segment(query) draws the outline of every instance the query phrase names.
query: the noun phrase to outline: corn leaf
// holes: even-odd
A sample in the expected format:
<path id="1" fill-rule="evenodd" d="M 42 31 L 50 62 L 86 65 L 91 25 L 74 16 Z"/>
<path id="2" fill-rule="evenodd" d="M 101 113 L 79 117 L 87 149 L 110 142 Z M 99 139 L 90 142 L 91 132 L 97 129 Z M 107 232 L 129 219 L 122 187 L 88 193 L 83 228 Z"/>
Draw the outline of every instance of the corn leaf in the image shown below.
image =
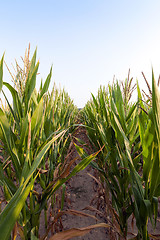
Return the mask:
<path id="1" fill-rule="evenodd" d="M 51 66 L 50 72 L 47 77 L 43 87 L 40 94 L 39 100 L 39 102 L 42 97 L 48 90 L 51 79 L 52 73 L 52 68 Z"/>
<path id="2" fill-rule="evenodd" d="M 29 80 L 34 70 L 36 63 L 37 49 L 37 47 L 34 52 L 33 56 L 30 63 L 29 74 L 27 81 L 28 80 Z M 29 83 L 26 83 L 26 88 L 28 84 Z"/>
<path id="3" fill-rule="evenodd" d="M 29 75 L 26 83 L 25 92 L 25 115 L 27 112 L 29 107 L 28 104 L 30 100 L 32 94 L 35 88 L 36 82 L 36 77 L 39 65 L 39 61 L 34 68 L 32 73 L 31 76 Z"/>
<path id="4" fill-rule="evenodd" d="M 25 189 L 24 186 L 17 191 L 14 197 L 9 203 L 7 206 L 8 206 L 8 208 L 6 207 L 3 211 L 0 216 L 0 233 L 1 239 L 6 240 L 8 240 L 11 232 L 14 226 L 15 222 L 16 222 L 23 207 L 27 197 L 33 185 L 34 181 L 33 179 L 32 181 Z"/>
<path id="5" fill-rule="evenodd" d="M 11 92 L 13 100 L 13 110 L 12 110 L 10 105 L 9 105 L 14 118 L 18 124 L 18 120 L 19 122 L 22 116 L 22 108 L 21 103 L 19 98 L 18 93 L 9 83 L 4 82 L 3 84 L 7 87 L 10 92 Z M 5 98 L 7 99 L 6 96 Z M 14 115 L 13 113 L 14 111 Z"/>
<path id="6" fill-rule="evenodd" d="M 10 126 L 8 120 L 6 116 L 2 110 L 1 108 L 0 111 L 0 126 L 3 133 L 3 137 L 7 146 L 9 153 L 11 156 L 13 165 L 15 169 L 17 176 L 20 177 L 20 170 L 21 172 L 20 162 L 17 156 L 18 155 L 14 153 L 13 150 L 13 148 L 16 152 L 16 149 L 14 147 L 14 141 L 12 141 L 13 139 L 12 140 L 13 133 L 10 128 Z"/>
<path id="7" fill-rule="evenodd" d="M 81 228 L 75 228 L 64 231 L 56 234 L 48 240 L 63 240 L 61 239 L 65 240 L 72 239 L 74 237 L 83 236 L 88 233 L 93 229 L 101 227 L 109 228 L 110 226 L 108 224 L 102 223 L 98 223 L 100 224 L 92 225 L 87 227 Z"/>
<path id="8" fill-rule="evenodd" d="M 3 67 L 4 55 L 3 55 L 0 61 L 0 92 L 1 92 L 3 84 Z"/>
<path id="9" fill-rule="evenodd" d="M 160 93 L 155 81 L 153 71 L 152 72 L 152 100 L 153 112 L 153 116 L 156 132 L 158 141 L 159 149 L 159 168 L 160 166 Z"/>
<path id="10" fill-rule="evenodd" d="M 43 98 L 41 98 L 41 100 L 37 106 L 32 116 L 31 121 L 31 139 L 32 143 L 31 145 L 32 147 L 35 139 L 35 137 L 36 135 L 38 130 L 39 130 L 42 120 L 43 114 Z"/>

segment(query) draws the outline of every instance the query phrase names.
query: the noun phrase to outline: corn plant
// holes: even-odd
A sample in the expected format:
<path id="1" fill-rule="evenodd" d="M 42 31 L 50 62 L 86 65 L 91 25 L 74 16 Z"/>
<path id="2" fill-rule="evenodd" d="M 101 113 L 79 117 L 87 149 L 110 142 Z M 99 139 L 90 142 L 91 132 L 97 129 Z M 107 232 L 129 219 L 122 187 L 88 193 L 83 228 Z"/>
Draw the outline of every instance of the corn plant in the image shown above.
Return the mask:
<path id="1" fill-rule="evenodd" d="M 20 93 L 8 83 L 4 82 L 3 81 L 2 76 L 1 78 L 1 85 L 6 86 L 10 91 L 12 95 L 13 99 L 13 108 L 7 98 L 3 90 L 2 91 L 8 103 L 10 111 L 9 118 L 1 108 L 0 111 L 0 127 L 1 125 L 0 137 L 3 143 L 3 147 L 5 151 L 7 157 L 1 164 L 1 182 L 3 186 L 4 193 L 7 201 L 11 202 L 12 196 L 14 199 L 14 196 L 18 190 L 23 184 L 27 177 L 30 170 L 35 163 L 36 159 L 48 143 L 48 140 L 54 137 L 54 142 L 57 138 L 56 135 L 61 137 L 62 133 L 56 134 L 52 134 L 46 141 L 42 141 L 37 144 L 37 140 L 40 135 L 42 126 L 41 123 L 44 114 L 43 109 L 43 94 L 38 103 L 33 105 L 32 97 L 33 98 L 35 94 L 36 75 L 38 68 L 39 63 L 36 64 L 36 50 L 30 64 L 30 68 L 28 74 L 26 78 L 25 87 Z M 30 191 L 30 211 L 26 202 L 25 206 L 23 208 L 23 217 L 21 217 L 21 221 L 24 226 L 24 236 L 27 237 L 28 233 L 30 234 L 31 229 L 37 226 L 37 223 L 35 223 L 34 212 L 33 194 Z M 50 75 L 46 80 L 43 88 L 44 92 L 48 89 L 44 89 L 47 81 L 50 81 Z M 3 57 L 1 63 L 1 76 L 3 75 Z M 46 150 L 41 157 L 39 161 L 40 164 L 46 152 Z M 37 175 L 37 168 L 39 164 L 37 164 L 35 168 L 36 172 L 35 174 Z M 53 145 L 53 140 L 52 142 L 49 146 Z M 33 182 L 34 177 L 31 177 Z M 32 183 L 31 190 L 33 187 Z"/>
<path id="2" fill-rule="evenodd" d="M 134 167 L 138 170 L 140 166 L 141 151 L 139 151 L 140 145 L 140 141 L 138 129 L 137 103 L 133 104 L 129 104 L 129 100 L 125 93 L 123 96 L 118 82 L 111 86 L 109 85 L 107 90 L 105 87 L 99 89 L 97 99 L 92 95 L 93 100 L 86 105 L 84 111 L 84 118 L 87 126 L 87 130 L 92 143 L 96 150 L 104 145 L 103 149 L 97 163 L 93 165 L 100 171 L 101 177 L 106 184 L 106 192 L 110 191 L 112 198 L 113 212 L 114 216 L 120 227 L 119 234 L 125 238 L 127 235 L 127 223 L 128 219 L 133 212 L 133 206 L 131 198 L 132 192 L 130 185 L 130 174 L 128 166 L 127 155 L 123 138 L 119 132 L 119 127 L 124 130 L 125 135 L 131 140 L 129 144 L 131 149 L 130 153 L 132 156 Z M 131 82 L 126 81 L 125 87 L 131 86 Z M 116 125 L 118 121 L 119 126 Z"/>
<path id="3" fill-rule="evenodd" d="M 158 211 L 158 198 L 160 195 L 159 187 L 160 179 L 160 168 L 159 161 L 160 157 L 159 152 L 159 136 L 160 128 L 159 123 L 160 109 L 159 102 L 160 98 L 160 94 L 157 86 L 155 81 L 153 71 L 152 74 L 152 90 L 151 95 L 152 107 L 149 108 L 143 104 L 140 91 L 138 86 L 138 95 L 140 100 L 139 103 L 141 107 L 141 111 L 139 113 L 139 131 L 142 145 L 143 153 L 142 151 L 143 157 L 143 176 L 139 179 L 135 177 L 137 173 L 133 173 L 132 178 L 133 191 L 135 199 L 135 211 L 136 223 L 139 231 L 138 238 L 149 239 L 149 234 L 147 228 L 149 218 L 154 228 L 156 224 L 157 215 Z"/>
<path id="4" fill-rule="evenodd" d="M 127 223 L 129 216 L 134 215 L 138 231 L 136 239 L 148 239 L 153 236 L 148 233 L 147 226 L 149 218 L 154 228 L 156 224 L 158 210 L 159 184 L 160 180 L 159 173 L 159 127 L 160 95 L 154 79 L 154 74 L 152 74 L 152 96 L 149 100 L 152 106 L 143 101 L 138 83 L 137 82 L 138 100 L 136 103 L 129 103 L 130 95 L 127 98 L 127 93 L 131 92 L 136 86 L 131 87 L 131 80 L 126 80 L 121 89 L 118 83 L 114 84 L 106 89 L 101 87 L 96 98 L 92 95 L 93 100 L 87 103 L 83 112 L 83 118 L 87 126 L 87 130 L 91 141 L 96 150 L 104 145 L 104 147 L 97 162 L 92 163 L 92 166 L 98 169 L 100 173 L 101 179 L 106 185 L 106 194 L 109 190 L 112 200 L 112 206 L 111 210 L 112 214 L 120 226 L 119 237 L 127 239 Z"/>
<path id="5" fill-rule="evenodd" d="M 43 86 L 42 83 L 38 93 L 35 88 L 39 63 L 36 63 L 36 50 L 31 61 L 27 61 L 26 69 L 24 75 L 21 68 L 17 66 L 20 73 L 16 74 L 15 86 L 13 87 L 8 83 L 3 81 L 3 56 L 0 63 L 0 89 L 4 95 L 9 107 L 9 112 L 4 109 L 0 109 L 0 137 L 2 144 L 3 159 L 0 163 L 0 182 L 3 187 L 5 198 L 8 203 L 6 207 L 0 215 L 1 221 L 0 227 L 2 239 L 8 239 L 16 221 L 18 221 L 18 227 L 23 239 L 30 239 L 33 235 L 38 237 L 39 220 L 41 211 L 46 209 L 49 198 L 53 196 L 54 192 L 71 177 L 86 166 L 94 157 L 88 157 L 74 168 L 70 174 L 71 164 L 60 164 L 61 158 L 63 160 L 69 138 L 69 133 L 74 120 L 74 117 L 77 111 L 68 95 L 64 90 L 60 92 L 54 87 L 50 95 L 47 91 L 51 80 L 52 68 Z M 8 88 L 12 95 L 13 104 L 10 103 L 3 89 L 4 86 Z M 54 178 L 54 171 L 58 164 L 60 165 L 58 178 Z M 35 186 L 34 181 L 41 186 L 42 192 L 37 192 Z M 9 218 L 10 227 L 6 224 Z M 14 239 L 17 233 L 14 233 Z"/>
<path id="6" fill-rule="evenodd" d="M 134 159 L 132 157 L 130 143 L 129 139 L 126 135 L 121 126 L 117 118 L 115 118 L 117 129 L 119 129 L 119 134 L 123 139 L 125 146 L 125 150 L 127 154 L 128 164 L 128 168 L 130 172 L 130 183 L 132 191 L 133 212 L 136 219 L 136 223 L 138 230 L 138 234 L 136 239 L 143 239 L 148 240 L 150 235 L 152 238 L 152 235 L 148 233 L 147 227 L 149 218 L 154 228 L 155 227 L 157 218 L 158 208 L 159 186 L 160 179 L 159 174 L 160 170 L 159 163 L 159 133 L 160 129 L 159 127 L 160 105 L 159 107 L 160 94 L 157 86 L 155 81 L 153 71 L 152 74 L 152 107 L 149 109 L 143 104 L 141 94 L 138 85 L 138 96 L 140 101 L 139 104 L 141 109 L 138 113 L 138 117 L 139 131 L 142 148 L 143 171 L 143 175 L 140 174 L 135 167 L 134 163 Z"/>

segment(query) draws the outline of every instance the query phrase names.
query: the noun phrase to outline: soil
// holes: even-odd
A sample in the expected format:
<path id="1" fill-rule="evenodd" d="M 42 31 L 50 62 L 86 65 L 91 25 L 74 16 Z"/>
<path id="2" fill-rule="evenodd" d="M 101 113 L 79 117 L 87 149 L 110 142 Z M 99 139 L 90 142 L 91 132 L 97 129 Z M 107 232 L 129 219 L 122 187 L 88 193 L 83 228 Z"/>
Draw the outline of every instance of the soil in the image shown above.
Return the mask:
<path id="1" fill-rule="evenodd" d="M 64 205 L 64 209 L 72 209 L 76 210 L 95 216 L 94 212 L 90 210 L 83 210 L 89 206 L 96 209 L 99 204 L 100 199 L 98 197 L 97 192 L 97 188 L 96 190 L 97 185 L 94 179 L 96 173 L 90 165 L 82 171 L 77 174 L 72 178 L 71 178 L 67 184 L 66 192 L 67 200 Z M 86 217 L 76 216 L 67 215 L 62 218 L 62 223 L 65 230 L 73 228 L 78 228 L 87 227 L 96 224 L 100 222 L 105 222 L 105 218 L 103 218 L 103 212 L 101 216 L 96 215 L 98 221 L 90 217 Z M 110 239 L 108 236 L 108 230 L 105 228 L 97 228 L 92 230 L 84 236 L 71 238 L 74 240 L 85 240 L 100 239 L 98 240 Z M 79 139 L 86 143 L 86 147 L 84 147 L 86 151 L 89 154 L 93 153 L 93 149 L 92 149 L 85 130 L 81 128 L 77 130 L 74 136 Z M 73 143 L 74 142 L 78 145 L 81 145 L 77 142 L 78 141 L 73 141 L 69 149 L 70 153 L 70 159 L 78 158 L 76 161 L 76 165 L 81 160 L 79 156 Z"/>

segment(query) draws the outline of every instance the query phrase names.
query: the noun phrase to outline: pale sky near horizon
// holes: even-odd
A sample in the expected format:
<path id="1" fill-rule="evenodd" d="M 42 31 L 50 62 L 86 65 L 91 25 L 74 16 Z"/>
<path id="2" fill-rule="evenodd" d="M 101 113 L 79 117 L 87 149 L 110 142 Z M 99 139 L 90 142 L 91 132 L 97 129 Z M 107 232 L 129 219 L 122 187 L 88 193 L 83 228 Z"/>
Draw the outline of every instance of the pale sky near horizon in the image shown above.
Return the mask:
<path id="1" fill-rule="evenodd" d="M 5 60 L 10 68 L 15 59 L 20 63 L 21 61 L 20 56 L 24 56 L 25 50 L 30 42 L 31 46 L 31 51 L 32 55 L 37 45 L 38 55 L 40 62 L 39 72 L 44 81 L 53 63 L 53 73 L 51 87 L 54 81 L 57 86 L 63 86 L 78 107 L 83 107 L 90 98 L 92 93 L 96 95 L 100 85 L 106 85 L 113 80 L 113 76 L 119 80 L 124 80 L 127 76 L 129 67 L 135 82 L 138 78 L 141 88 L 145 86 L 141 71 L 145 73 L 147 79 L 151 84 L 151 79 L 152 65 L 154 70 L 156 79 L 158 79 L 160 72 L 160 1 L 156 0 L 137 0 L 133 1 L 127 0 L 111 0 L 113 1 L 105 0 L 33 0 L 24 1 L 16 0 L 1 1 L 0 14 L 1 31 L 0 32 L 0 58 L 5 50 Z M 4 81 L 10 82 L 10 78 L 5 69 L 4 76 Z"/>

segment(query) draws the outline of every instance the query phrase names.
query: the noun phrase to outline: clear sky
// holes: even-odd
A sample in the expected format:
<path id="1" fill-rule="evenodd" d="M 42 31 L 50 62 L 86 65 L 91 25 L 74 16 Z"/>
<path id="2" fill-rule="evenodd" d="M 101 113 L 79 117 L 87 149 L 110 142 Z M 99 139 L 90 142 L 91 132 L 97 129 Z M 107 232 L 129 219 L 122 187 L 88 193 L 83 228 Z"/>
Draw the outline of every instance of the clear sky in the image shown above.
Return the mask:
<path id="1" fill-rule="evenodd" d="M 37 46 L 40 63 L 39 71 L 44 81 L 53 63 L 53 69 L 52 86 L 54 81 L 57 85 L 65 88 L 78 107 L 83 107 L 90 98 L 91 92 L 96 94 L 100 85 L 106 85 L 113 80 L 114 74 L 117 79 L 122 80 L 126 78 L 128 73 L 128 69 L 131 68 L 131 76 L 138 79 L 143 88 L 145 84 L 141 72 L 142 70 L 151 84 L 151 68 L 153 67 L 157 80 L 160 72 L 160 0 L 154 0 L 94 0 L 29 0 L 25 1 L 21 0 L 0 0 L 0 56 L 5 50 L 5 60 L 10 68 L 15 58 L 21 63 L 20 56 L 24 56 L 25 51 L 30 41 L 32 54 Z M 10 82 L 10 78 L 5 71 L 4 76 L 4 80 Z"/>

